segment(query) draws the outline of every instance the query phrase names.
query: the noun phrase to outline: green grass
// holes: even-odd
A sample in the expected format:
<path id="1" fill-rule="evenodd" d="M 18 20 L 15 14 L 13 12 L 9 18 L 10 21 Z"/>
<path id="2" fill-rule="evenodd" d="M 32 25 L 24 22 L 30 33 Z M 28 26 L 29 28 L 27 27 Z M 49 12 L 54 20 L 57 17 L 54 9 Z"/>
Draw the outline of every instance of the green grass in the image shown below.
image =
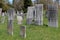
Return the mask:
<path id="1" fill-rule="evenodd" d="M 4 24 L 1 24 L 0 22 L 0 40 L 60 40 L 60 25 L 59 26 L 58 28 L 49 27 L 43 26 L 31 25 L 26 25 L 26 20 L 24 18 L 23 25 L 27 26 L 26 27 L 26 31 L 27 37 L 25 39 L 21 37 L 20 38 L 19 32 L 20 34 L 20 26 L 18 25 L 16 19 L 14 22 L 14 35 L 12 36 L 7 34 L 7 17 Z M 58 16 L 59 22 L 58 20 L 59 24 L 60 24 L 60 11 Z M 44 23 L 47 24 L 47 20 L 44 16 Z"/>

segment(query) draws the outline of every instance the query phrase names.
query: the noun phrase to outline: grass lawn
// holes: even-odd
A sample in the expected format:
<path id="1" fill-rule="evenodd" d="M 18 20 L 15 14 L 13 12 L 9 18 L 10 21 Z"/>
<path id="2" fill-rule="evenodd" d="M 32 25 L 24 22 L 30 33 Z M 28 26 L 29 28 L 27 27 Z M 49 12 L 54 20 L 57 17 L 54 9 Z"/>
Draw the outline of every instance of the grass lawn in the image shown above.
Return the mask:
<path id="1" fill-rule="evenodd" d="M 24 39 L 23 38 L 19 36 L 20 30 L 19 24 L 18 26 L 16 19 L 14 22 L 14 28 L 13 26 L 14 30 L 14 35 L 12 36 L 7 34 L 7 21 L 6 19 L 4 24 L 1 24 L 0 22 L 0 40 L 56 40 L 60 40 L 60 25 L 59 26 L 58 28 L 49 27 L 43 26 L 31 25 L 26 25 L 26 20 L 24 18 L 23 25 L 27 26 L 26 27 L 26 29 L 27 37 Z M 59 13 L 58 17 L 59 21 L 58 20 L 59 24 L 60 24 L 60 10 Z M 44 23 L 47 24 L 47 21 L 45 17 L 44 18 Z"/>

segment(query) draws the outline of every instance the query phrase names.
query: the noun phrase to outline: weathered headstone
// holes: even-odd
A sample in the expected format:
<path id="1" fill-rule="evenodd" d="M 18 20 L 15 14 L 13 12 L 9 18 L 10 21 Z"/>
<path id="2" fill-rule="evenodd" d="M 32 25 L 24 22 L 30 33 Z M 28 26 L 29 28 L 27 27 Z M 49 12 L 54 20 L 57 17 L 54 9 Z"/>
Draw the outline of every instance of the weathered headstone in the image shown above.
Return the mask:
<path id="1" fill-rule="evenodd" d="M 21 12 L 17 11 L 17 18 L 18 24 L 22 24 L 23 18 L 20 13 Z"/>
<path id="2" fill-rule="evenodd" d="M 17 15 L 21 16 L 21 11 L 17 11 Z"/>
<path id="3" fill-rule="evenodd" d="M 22 24 L 22 20 L 23 20 L 22 16 L 17 16 L 17 18 L 18 24 Z"/>
<path id="4" fill-rule="evenodd" d="M 13 12 L 14 14 L 14 9 L 10 8 L 12 9 L 7 10 L 8 16 L 8 33 L 11 35 L 13 35 L 13 21 L 14 17 Z"/>
<path id="5" fill-rule="evenodd" d="M 27 16 L 27 24 L 32 24 L 33 16 L 33 12 L 35 7 L 28 7 Z"/>
<path id="6" fill-rule="evenodd" d="M 5 13 L 3 11 L 2 16 L 1 22 L 4 23 L 5 19 Z"/>
<path id="7" fill-rule="evenodd" d="M 58 6 L 54 5 L 52 5 L 48 4 L 48 26 L 54 27 L 58 27 Z"/>
<path id="8" fill-rule="evenodd" d="M 24 38 L 26 38 L 26 26 L 20 26 L 20 36 Z"/>
<path id="9" fill-rule="evenodd" d="M 36 4 L 35 7 L 35 24 L 39 25 L 43 25 L 43 4 Z"/>
<path id="10" fill-rule="evenodd" d="M 0 8 L 0 22 L 1 24 L 1 20 L 2 8 Z"/>
<path id="11" fill-rule="evenodd" d="M 14 8 L 13 10 L 13 14 L 12 14 L 13 16 L 13 20 L 17 19 L 16 18 L 16 13 Z"/>
<path id="12" fill-rule="evenodd" d="M 19 15 L 19 11 L 17 11 L 17 15 Z"/>
<path id="13" fill-rule="evenodd" d="M 2 8 L 0 8 L 0 16 L 2 12 Z"/>
<path id="14" fill-rule="evenodd" d="M 21 15 L 23 19 L 24 17 L 23 11 L 22 9 L 20 16 Z"/>

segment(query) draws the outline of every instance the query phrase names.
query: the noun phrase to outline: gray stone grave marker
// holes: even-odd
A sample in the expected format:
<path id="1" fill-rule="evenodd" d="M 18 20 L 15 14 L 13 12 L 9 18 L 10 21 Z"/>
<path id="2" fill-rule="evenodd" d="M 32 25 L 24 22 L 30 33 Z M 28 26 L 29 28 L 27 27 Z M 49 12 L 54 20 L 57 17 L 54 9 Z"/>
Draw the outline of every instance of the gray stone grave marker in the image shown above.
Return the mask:
<path id="1" fill-rule="evenodd" d="M 35 24 L 39 25 L 43 25 L 43 4 L 36 4 L 35 7 Z"/>
<path id="2" fill-rule="evenodd" d="M 58 27 L 58 6 L 54 5 L 52 5 L 48 4 L 48 26 L 54 27 Z"/>
<path id="3" fill-rule="evenodd" d="M 13 17 L 13 21 L 14 20 L 17 18 L 15 17 L 16 15 L 15 9 L 11 9 L 13 10 L 13 15 L 12 13 Z"/>
<path id="4" fill-rule="evenodd" d="M 13 22 L 14 16 L 13 12 L 14 14 L 14 9 L 10 8 L 12 9 L 7 10 L 8 16 L 8 33 L 11 35 L 13 35 Z"/>
<path id="5" fill-rule="evenodd" d="M 24 38 L 26 38 L 26 26 L 20 26 L 20 36 Z"/>
<path id="6" fill-rule="evenodd" d="M 5 19 L 5 13 L 3 11 L 2 16 L 1 22 L 4 23 Z"/>
<path id="7" fill-rule="evenodd" d="M 1 18 L 2 8 L 0 8 L 0 24 L 1 22 Z"/>
<path id="8" fill-rule="evenodd" d="M 27 24 L 32 24 L 33 16 L 33 12 L 35 7 L 28 7 L 27 16 Z"/>
<path id="9" fill-rule="evenodd" d="M 0 8 L 0 15 L 1 17 L 2 9 L 2 8 Z"/>

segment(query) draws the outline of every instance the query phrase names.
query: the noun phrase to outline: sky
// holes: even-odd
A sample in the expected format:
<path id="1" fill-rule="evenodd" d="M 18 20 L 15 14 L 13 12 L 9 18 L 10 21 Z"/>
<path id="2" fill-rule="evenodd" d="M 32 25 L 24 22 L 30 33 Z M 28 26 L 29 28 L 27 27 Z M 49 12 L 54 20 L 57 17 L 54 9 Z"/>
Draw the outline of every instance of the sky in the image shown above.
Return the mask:
<path id="1" fill-rule="evenodd" d="M 9 1 L 12 5 L 12 1 L 14 0 L 9 0 Z"/>
<path id="2" fill-rule="evenodd" d="M 12 1 L 14 0 L 9 0 L 9 1 L 12 5 Z M 34 0 L 33 0 L 31 1 L 36 1 Z M 53 0 L 53 1 L 54 1 L 55 0 Z M 60 2 L 60 1 L 59 0 L 59 2 Z"/>
<path id="3" fill-rule="evenodd" d="M 10 2 L 11 4 L 13 0 L 9 0 Z M 35 0 L 31 0 L 33 1 Z"/>
<path id="4" fill-rule="evenodd" d="M 31 0 L 33 1 L 35 0 Z"/>

